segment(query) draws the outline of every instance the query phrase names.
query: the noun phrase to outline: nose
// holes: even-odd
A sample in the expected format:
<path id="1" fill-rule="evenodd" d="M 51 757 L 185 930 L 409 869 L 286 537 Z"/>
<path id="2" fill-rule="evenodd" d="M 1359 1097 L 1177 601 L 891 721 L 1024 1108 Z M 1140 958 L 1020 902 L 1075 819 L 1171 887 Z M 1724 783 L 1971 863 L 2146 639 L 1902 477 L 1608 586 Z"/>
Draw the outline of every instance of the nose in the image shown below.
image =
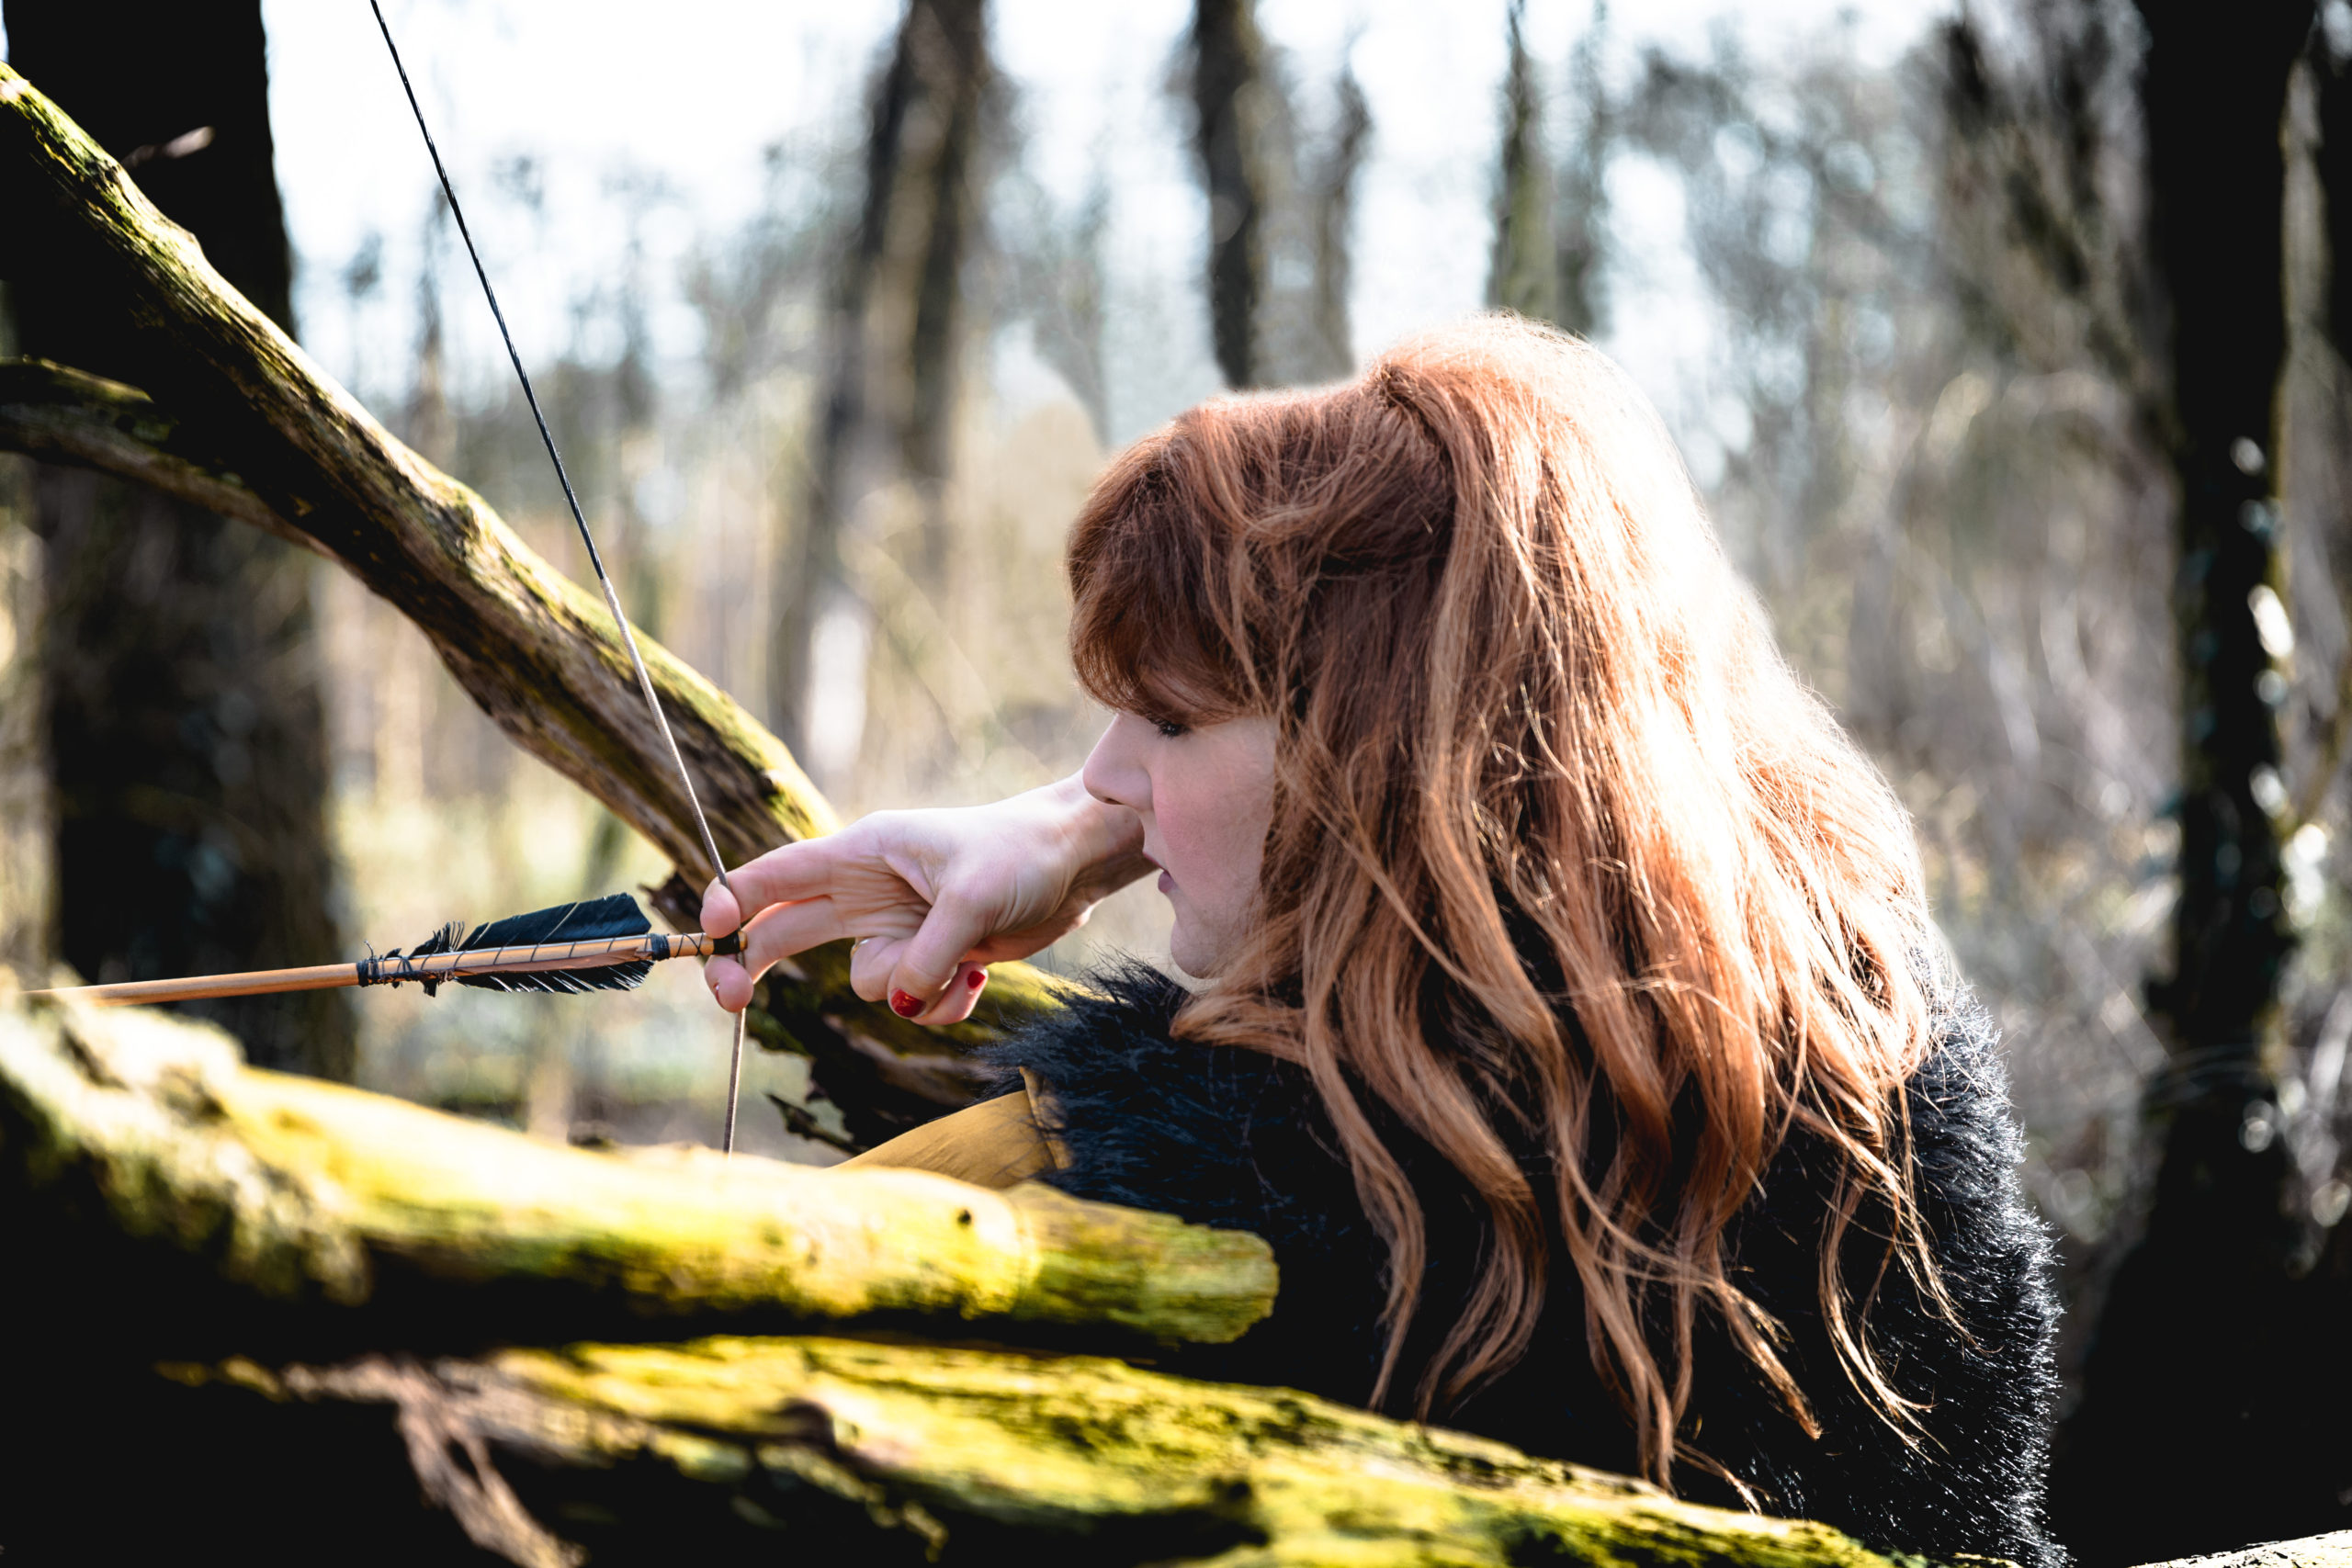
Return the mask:
<path id="1" fill-rule="evenodd" d="M 1131 715 L 1118 714 L 1096 742 L 1081 771 L 1081 782 L 1090 794 L 1098 801 L 1146 813 L 1150 807 L 1149 778 L 1135 741 L 1143 722 Z"/>

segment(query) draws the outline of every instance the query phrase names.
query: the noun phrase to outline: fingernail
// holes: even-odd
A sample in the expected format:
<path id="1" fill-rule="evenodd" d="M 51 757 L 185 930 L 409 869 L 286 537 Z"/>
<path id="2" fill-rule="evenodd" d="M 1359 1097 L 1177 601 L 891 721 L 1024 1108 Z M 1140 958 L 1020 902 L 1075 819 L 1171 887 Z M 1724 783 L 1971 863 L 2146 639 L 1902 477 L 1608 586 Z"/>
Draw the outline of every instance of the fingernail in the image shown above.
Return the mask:
<path id="1" fill-rule="evenodd" d="M 892 1010 L 902 1017 L 912 1018 L 922 1010 L 923 1005 L 922 999 L 901 989 L 892 991 L 889 1000 Z"/>
<path id="2" fill-rule="evenodd" d="M 967 974 L 967 984 L 970 988 L 977 990 L 985 985 L 987 977 L 985 970 L 974 969 Z"/>

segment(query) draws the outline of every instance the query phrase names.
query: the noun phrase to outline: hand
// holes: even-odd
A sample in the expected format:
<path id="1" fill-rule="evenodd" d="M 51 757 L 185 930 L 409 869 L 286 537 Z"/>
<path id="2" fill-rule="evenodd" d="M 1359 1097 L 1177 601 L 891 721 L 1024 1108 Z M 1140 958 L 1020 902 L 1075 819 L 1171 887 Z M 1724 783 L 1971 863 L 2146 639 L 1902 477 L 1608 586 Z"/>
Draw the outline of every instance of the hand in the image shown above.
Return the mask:
<path id="1" fill-rule="evenodd" d="M 748 1005 L 756 978 L 780 959 L 833 940 L 856 938 L 851 976 L 855 992 L 925 1024 L 950 1024 L 968 1018 L 985 983 L 985 964 L 1033 954 L 1083 922 L 1095 902 L 1150 868 L 1141 855 L 1142 828 L 1134 812 L 1094 800 L 1077 777 L 985 807 L 876 813 L 832 835 L 784 845 L 729 873 L 734 894 L 714 880 L 705 894 L 702 928 L 719 937 L 744 927 L 745 953 L 709 961 L 705 976 L 719 1004 L 732 1012 Z"/>

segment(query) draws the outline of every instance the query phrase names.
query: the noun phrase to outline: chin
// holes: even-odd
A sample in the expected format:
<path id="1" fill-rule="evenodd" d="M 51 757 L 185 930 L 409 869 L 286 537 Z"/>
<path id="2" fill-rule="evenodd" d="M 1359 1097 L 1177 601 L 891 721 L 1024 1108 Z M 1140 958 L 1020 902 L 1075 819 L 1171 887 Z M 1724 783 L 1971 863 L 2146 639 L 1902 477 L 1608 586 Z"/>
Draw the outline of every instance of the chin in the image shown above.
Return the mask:
<path id="1" fill-rule="evenodd" d="M 1218 967 L 1221 955 L 1213 951 L 1203 951 L 1204 947 L 1180 921 L 1170 934 L 1170 944 L 1171 960 L 1182 973 L 1193 979 L 1210 979 Z"/>

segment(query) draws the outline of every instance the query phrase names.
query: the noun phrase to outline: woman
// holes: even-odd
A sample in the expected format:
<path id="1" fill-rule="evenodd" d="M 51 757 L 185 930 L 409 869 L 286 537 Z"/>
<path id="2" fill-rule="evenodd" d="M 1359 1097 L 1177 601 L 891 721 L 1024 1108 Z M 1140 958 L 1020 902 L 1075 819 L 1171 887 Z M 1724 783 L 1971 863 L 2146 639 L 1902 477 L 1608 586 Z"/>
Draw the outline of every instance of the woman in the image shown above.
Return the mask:
<path id="1" fill-rule="evenodd" d="M 994 960 L 1030 953 L 1079 924 L 1100 897 L 1154 868 L 1174 912 L 1172 956 L 1197 989 L 1133 968 L 996 1052 L 1049 1089 L 1072 1191 L 1258 1232 L 1274 1245 L 1283 1283 L 1273 1316 L 1235 1346 L 1191 1354 L 1184 1371 L 1292 1386 L 1498 1437 L 1532 1451 L 1649 1476 L 1687 1495 L 1834 1522 L 1875 1545 L 2061 1562 L 2040 1520 L 2054 1325 L 2045 1239 L 2014 1181 L 2018 1144 L 1987 1024 L 1939 961 L 1906 818 L 1883 780 L 1784 665 L 1725 560 L 1655 412 L 1597 350 L 1512 319 L 1486 319 L 1406 344 L 1346 387 L 1212 401 L 1121 455 L 1092 492 L 1069 546 L 1078 675 L 1116 715 L 1078 778 L 989 807 L 876 815 L 831 838 L 782 848 L 734 874 L 752 918 L 745 963 L 710 965 L 721 1005 L 741 1008 L 760 968 L 820 941 L 856 937 L 855 987 L 926 1023 L 967 1017 Z M 733 931 L 741 911 L 714 887 L 704 924 Z"/>

